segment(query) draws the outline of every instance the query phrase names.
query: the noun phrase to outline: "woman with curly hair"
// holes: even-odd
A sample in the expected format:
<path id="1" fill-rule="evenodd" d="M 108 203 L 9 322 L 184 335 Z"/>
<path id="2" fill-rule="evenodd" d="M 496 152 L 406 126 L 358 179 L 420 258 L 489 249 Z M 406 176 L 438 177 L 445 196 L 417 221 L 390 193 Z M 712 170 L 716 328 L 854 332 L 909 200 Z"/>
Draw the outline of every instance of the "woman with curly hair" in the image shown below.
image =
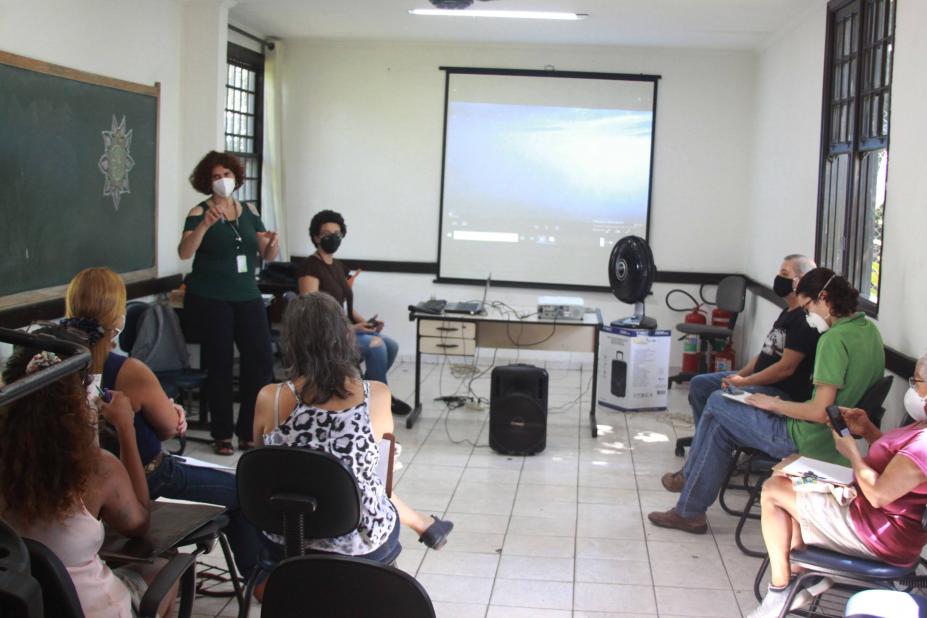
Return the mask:
<path id="1" fill-rule="evenodd" d="M 128 397 L 115 390 L 110 403 L 100 402 L 100 414 L 116 429 L 120 450 L 119 459 L 97 446 L 97 412 L 88 404 L 86 375 L 71 374 L 5 407 L 0 411 L 0 514 L 22 536 L 42 542 L 61 559 L 71 577 L 85 615 L 106 618 L 130 618 L 157 567 L 151 565 L 142 571 L 125 567 L 111 571 L 97 555 L 104 538 L 103 520 L 111 529 L 130 537 L 142 537 L 149 527 L 149 494 L 133 428 L 134 414 Z M 60 355 L 22 346 L 15 348 L 2 375 L 6 385 L 63 360 Z M 38 331 L 86 345 L 82 339 L 62 328 L 45 328 Z M 160 611 L 166 616 L 175 595 L 169 594 Z"/>
<path id="2" fill-rule="evenodd" d="M 225 529 L 240 573 L 248 575 L 256 564 L 259 540 L 257 531 L 240 513 L 235 476 L 218 470 L 192 466 L 164 451 L 161 442 L 186 431 L 185 410 L 167 397 L 154 373 L 141 361 L 113 352 L 114 340 L 125 324 L 126 288 L 120 276 L 108 268 L 89 268 L 78 273 L 69 284 L 66 296 L 67 325 L 81 330 L 87 335 L 92 355 L 92 373 L 101 374 L 101 387 L 123 392 L 137 412 L 134 417 L 134 432 L 146 477 L 148 490 L 152 498 L 164 497 L 224 505 L 229 516 L 229 524 Z"/>
<path id="3" fill-rule="evenodd" d="M 272 380 L 272 355 L 270 333 L 265 307 L 254 277 L 256 255 L 272 261 L 279 251 L 277 234 L 266 230 L 256 209 L 251 203 L 243 205 L 233 197 L 233 192 L 244 184 L 245 173 L 241 162 L 233 155 L 211 151 L 197 164 L 190 178 L 193 188 L 209 197 L 188 212 L 178 250 L 181 259 L 194 258 L 192 272 L 187 276 L 184 308 L 186 328 L 194 333 L 204 348 L 207 377 L 206 390 L 212 419 L 211 430 L 214 451 L 221 455 L 233 455 L 233 396 L 232 389 L 234 345 L 240 352 L 240 404 L 238 420 L 234 428 L 241 450 L 253 447 L 252 432 L 254 404 L 258 391 Z"/>

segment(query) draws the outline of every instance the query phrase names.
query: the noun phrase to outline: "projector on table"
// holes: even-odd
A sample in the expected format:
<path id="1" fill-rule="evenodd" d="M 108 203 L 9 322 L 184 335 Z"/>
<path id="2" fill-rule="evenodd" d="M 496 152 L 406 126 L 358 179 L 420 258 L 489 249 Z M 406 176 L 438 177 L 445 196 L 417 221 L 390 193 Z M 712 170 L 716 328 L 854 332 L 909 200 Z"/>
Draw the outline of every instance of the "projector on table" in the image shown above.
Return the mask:
<path id="1" fill-rule="evenodd" d="M 541 296 L 538 300 L 538 315 L 539 319 L 557 320 L 564 320 L 583 321 L 585 310 L 583 298 L 577 297 L 551 296 Z"/>

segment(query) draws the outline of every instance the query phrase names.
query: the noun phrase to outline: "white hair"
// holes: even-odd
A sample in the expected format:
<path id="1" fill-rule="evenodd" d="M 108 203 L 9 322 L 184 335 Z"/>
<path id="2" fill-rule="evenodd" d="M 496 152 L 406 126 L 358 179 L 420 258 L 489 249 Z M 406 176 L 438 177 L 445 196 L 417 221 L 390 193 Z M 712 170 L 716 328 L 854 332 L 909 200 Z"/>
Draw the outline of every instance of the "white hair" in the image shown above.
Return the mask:
<path id="1" fill-rule="evenodd" d="M 807 273 L 816 268 L 815 262 L 810 258 L 802 254 L 789 254 L 783 260 L 791 263 L 796 273 L 799 277 L 803 276 Z"/>

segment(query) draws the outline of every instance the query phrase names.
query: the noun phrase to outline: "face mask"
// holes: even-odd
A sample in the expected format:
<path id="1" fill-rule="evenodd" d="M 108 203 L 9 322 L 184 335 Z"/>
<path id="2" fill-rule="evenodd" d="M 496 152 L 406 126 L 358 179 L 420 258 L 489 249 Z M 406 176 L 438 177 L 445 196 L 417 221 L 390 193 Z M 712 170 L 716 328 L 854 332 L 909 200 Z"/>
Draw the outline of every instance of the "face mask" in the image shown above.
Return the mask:
<path id="1" fill-rule="evenodd" d="M 822 334 L 828 330 L 829 326 L 825 318 L 813 312 L 809 312 L 806 317 L 807 322 L 809 326 L 817 330 Z"/>
<path id="2" fill-rule="evenodd" d="M 321 238 L 318 245 L 328 254 L 334 254 L 340 246 L 342 239 L 340 234 L 334 233 L 336 234 L 330 234 Z"/>
<path id="3" fill-rule="evenodd" d="M 904 406 L 906 411 L 915 421 L 920 422 L 927 420 L 927 410 L 924 409 L 927 404 L 927 398 L 921 397 L 915 389 L 909 387 L 904 398 Z"/>
<path id="4" fill-rule="evenodd" d="M 214 181 L 212 184 L 213 193 L 220 197 L 226 198 L 232 195 L 235 189 L 235 180 L 231 178 L 227 178 L 223 177 Z"/>
<path id="5" fill-rule="evenodd" d="M 784 298 L 793 292 L 793 283 L 792 279 L 777 275 L 775 278 L 773 286 L 773 290 L 776 295 Z"/>

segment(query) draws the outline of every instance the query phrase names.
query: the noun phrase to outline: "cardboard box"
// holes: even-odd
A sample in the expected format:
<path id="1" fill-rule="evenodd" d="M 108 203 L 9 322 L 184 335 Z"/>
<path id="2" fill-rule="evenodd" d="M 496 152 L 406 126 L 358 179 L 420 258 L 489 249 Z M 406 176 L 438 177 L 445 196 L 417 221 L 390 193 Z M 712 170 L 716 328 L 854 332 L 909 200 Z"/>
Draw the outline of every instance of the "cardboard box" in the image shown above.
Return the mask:
<path id="1" fill-rule="evenodd" d="M 665 410 L 667 406 L 671 332 L 667 330 L 639 330 L 605 326 L 599 331 L 599 351 L 597 385 L 597 404 L 622 411 L 646 411 Z"/>

